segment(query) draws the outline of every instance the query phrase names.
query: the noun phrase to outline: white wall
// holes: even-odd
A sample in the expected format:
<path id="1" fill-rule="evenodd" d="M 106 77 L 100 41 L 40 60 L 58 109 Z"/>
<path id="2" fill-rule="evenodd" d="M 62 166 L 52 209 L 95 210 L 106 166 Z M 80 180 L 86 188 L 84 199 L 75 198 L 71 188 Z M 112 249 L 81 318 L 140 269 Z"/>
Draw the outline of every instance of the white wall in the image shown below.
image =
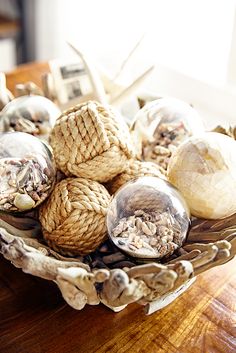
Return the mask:
<path id="1" fill-rule="evenodd" d="M 6 39 L 0 39 L 0 71 L 9 71 L 13 69 L 15 67 L 17 59 L 16 58 L 16 47 L 15 42 L 12 38 Z M 17 5 L 17 0 L 12 0 L 8 1 L 4 0 L 0 0 L 0 12 L 2 16 L 5 16 L 11 19 L 15 19 L 19 17 L 19 13 Z"/>
<path id="2" fill-rule="evenodd" d="M 12 39 L 4 39 L 0 40 L 0 57 L 1 55 L 0 63 L 0 71 L 9 71 L 13 69 L 16 65 L 16 56 L 15 41 Z"/>
<path id="3" fill-rule="evenodd" d="M 234 59 L 229 70 L 228 64 L 235 49 L 236 33 L 232 40 L 235 16 L 235 0 L 164 0 L 69 0 L 26 0 L 29 4 L 29 17 L 29 21 L 35 22 L 35 33 L 30 31 L 32 56 L 39 60 L 47 60 L 58 57 L 71 57 L 72 53 L 66 44 L 66 39 L 71 39 L 81 48 L 90 53 L 91 57 L 113 75 L 117 72 L 121 63 L 125 56 L 142 34 L 146 33 L 145 39 L 125 72 L 126 78 L 134 78 L 150 64 L 155 63 L 158 70 L 146 86 L 154 92 L 172 95 L 187 100 L 203 111 L 208 120 L 226 121 L 232 123 L 236 123 L 236 103 L 235 86 L 229 85 L 229 72 L 235 72 Z"/>
<path id="4" fill-rule="evenodd" d="M 92 54 L 96 59 L 101 61 L 110 70 L 117 68 L 127 52 L 143 33 L 146 33 L 146 38 L 136 58 L 138 64 L 156 62 L 208 83 L 223 84 L 227 78 L 227 66 L 229 58 L 235 6 L 235 0 L 164 0 L 79 0 L 27 0 L 30 4 L 35 3 L 36 11 L 35 23 L 36 27 L 35 54 L 39 60 L 46 60 L 58 56 L 67 55 L 68 51 L 65 44 L 66 39 L 72 39 Z M 135 72 L 135 66 L 133 65 L 129 69 Z"/>

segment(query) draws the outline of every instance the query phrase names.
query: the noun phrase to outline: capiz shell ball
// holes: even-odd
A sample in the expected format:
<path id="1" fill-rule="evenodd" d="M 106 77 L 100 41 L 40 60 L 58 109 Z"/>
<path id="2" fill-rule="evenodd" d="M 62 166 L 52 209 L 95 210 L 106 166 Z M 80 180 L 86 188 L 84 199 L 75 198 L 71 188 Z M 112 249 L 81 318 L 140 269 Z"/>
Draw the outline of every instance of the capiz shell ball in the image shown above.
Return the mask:
<path id="1" fill-rule="evenodd" d="M 181 191 L 190 208 L 192 215 L 203 218 L 212 219 L 224 218 L 233 214 L 236 212 L 236 141 L 225 135 L 214 132 L 207 132 L 198 137 L 192 137 L 179 146 L 171 158 L 168 168 L 168 180 Z"/>

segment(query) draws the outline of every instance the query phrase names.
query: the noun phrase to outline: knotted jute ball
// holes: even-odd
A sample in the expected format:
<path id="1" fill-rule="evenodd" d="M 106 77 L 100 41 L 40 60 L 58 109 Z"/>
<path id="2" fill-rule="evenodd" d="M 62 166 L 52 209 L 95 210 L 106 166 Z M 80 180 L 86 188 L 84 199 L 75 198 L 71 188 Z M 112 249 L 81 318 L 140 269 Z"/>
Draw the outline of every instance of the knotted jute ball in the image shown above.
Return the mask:
<path id="1" fill-rule="evenodd" d="M 118 175 L 106 185 L 110 193 L 113 194 L 123 185 L 127 182 L 138 177 L 147 176 L 159 177 L 163 179 L 164 178 L 165 179 L 165 170 L 156 164 L 151 162 L 143 162 L 136 160 L 131 160 L 127 163 L 125 171 Z"/>
<path id="2" fill-rule="evenodd" d="M 56 163 L 58 168 L 68 176 L 74 175 L 75 176 L 87 178 L 101 182 L 106 182 L 124 170 L 127 161 L 134 156 L 134 148 L 131 142 L 131 137 L 127 126 L 121 117 L 116 116 L 111 107 L 102 105 L 93 101 L 80 104 L 64 112 L 57 120 L 51 134 L 50 141 L 53 150 Z"/>
<path id="3" fill-rule="evenodd" d="M 105 222 L 106 212 L 111 198 L 105 187 L 97 182 L 81 178 L 68 178 L 58 182 L 50 196 L 40 209 L 40 220 L 42 227 L 43 235 L 49 246 L 55 250 L 64 254 L 84 255 L 93 251 L 105 240 L 107 231 Z"/>

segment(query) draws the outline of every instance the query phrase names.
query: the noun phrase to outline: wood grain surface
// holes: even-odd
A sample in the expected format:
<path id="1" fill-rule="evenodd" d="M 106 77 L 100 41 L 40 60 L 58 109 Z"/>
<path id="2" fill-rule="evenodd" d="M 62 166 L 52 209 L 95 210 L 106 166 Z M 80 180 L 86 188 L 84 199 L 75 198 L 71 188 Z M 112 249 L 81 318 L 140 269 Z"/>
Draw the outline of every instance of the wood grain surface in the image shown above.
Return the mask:
<path id="1" fill-rule="evenodd" d="M 198 277 L 196 281 L 189 290 L 167 307 L 149 316 L 145 316 L 142 307 L 136 304 L 130 305 L 120 313 L 114 313 L 102 305 L 96 306 L 88 306 L 80 312 L 73 310 L 63 300 L 55 284 L 23 273 L 14 267 L 0 256 L 0 353 L 51 353 L 122 352 L 174 353 L 236 353 L 236 258 L 223 266 L 213 269 Z M 39 76 L 48 70 L 47 64 L 34 64 L 27 67 L 20 68 L 8 76 L 8 88 L 13 89 L 14 84 L 31 80 L 39 84 Z"/>
<path id="2" fill-rule="evenodd" d="M 235 260 L 219 268 L 211 270 L 206 274 L 200 276 L 192 287 L 179 298 L 167 307 L 149 316 L 145 316 L 142 307 L 135 304 L 129 306 L 121 312 L 114 313 L 102 305 L 85 307 L 82 311 L 76 311 L 65 304 L 54 284 L 22 273 L 19 269 L 15 268 L 1 257 L 0 267 L 0 353 L 31 352 L 59 353 L 70 352 L 76 353 L 97 352 L 159 352 L 163 353 L 180 352 L 198 353 L 202 352 L 213 353 L 236 353 L 236 316 L 235 309 L 236 287 Z"/>
<path id="3" fill-rule="evenodd" d="M 25 83 L 29 81 L 33 82 L 40 87 L 41 87 L 41 77 L 44 73 L 48 73 L 49 71 L 49 65 L 46 63 L 31 63 L 29 64 L 21 65 L 18 67 L 13 71 L 7 74 L 7 87 L 14 95 L 15 91 L 15 85 L 19 83 Z"/>

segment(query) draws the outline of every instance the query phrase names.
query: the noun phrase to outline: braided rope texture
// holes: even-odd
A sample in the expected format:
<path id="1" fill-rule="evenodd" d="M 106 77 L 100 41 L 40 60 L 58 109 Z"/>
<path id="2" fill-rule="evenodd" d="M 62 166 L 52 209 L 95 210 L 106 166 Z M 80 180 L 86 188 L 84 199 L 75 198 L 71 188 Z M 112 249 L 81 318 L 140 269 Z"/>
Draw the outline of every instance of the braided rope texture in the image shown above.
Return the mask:
<path id="1" fill-rule="evenodd" d="M 50 139 L 50 143 L 53 149 L 55 160 L 58 168 L 68 176 L 75 176 L 87 178 L 101 182 L 106 182 L 124 170 L 129 159 L 134 157 L 134 147 L 131 142 L 131 137 L 127 125 L 113 111 L 111 107 L 102 105 L 94 101 L 89 101 L 80 104 L 64 112 L 58 119 L 51 133 Z"/>
<path id="2" fill-rule="evenodd" d="M 39 217 L 42 227 L 44 237 L 50 247 L 63 254 L 85 255 L 95 250 L 106 238 L 107 230 L 105 222 L 106 213 L 111 197 L 105 187 L 97 182 L 81 178 L 68 178 L 59 182 L 55 187 L 52 193 L 44 204 L 40 207 Z"/>
<path id="3" fill-rule="evenodd" d="M 106 186 L 110 194 L 114 194 L 117 190 L 127 182 L 138 177 L 148 176 L 159 177 L 163 179 L 165 179 L 164 175 L 165 171 L 160 167 L 156 164 L 151 162 L 143 162 L 136 160 L 131 160 L 127 163 L 125 171 L 118 175 L 109 182 L 108 182 Z"/>

